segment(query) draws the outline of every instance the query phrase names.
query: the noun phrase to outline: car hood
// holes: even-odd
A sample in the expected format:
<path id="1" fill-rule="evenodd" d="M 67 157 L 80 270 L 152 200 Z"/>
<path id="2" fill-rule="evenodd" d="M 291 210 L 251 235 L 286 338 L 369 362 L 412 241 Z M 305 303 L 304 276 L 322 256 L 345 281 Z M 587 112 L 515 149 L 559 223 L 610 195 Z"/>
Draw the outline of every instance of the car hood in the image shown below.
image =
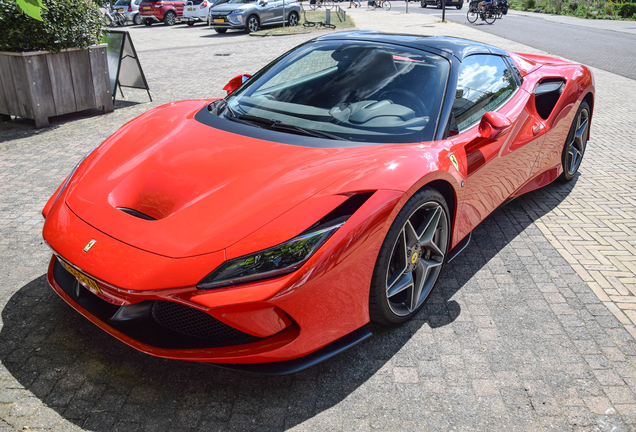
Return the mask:
<path id="1" fill-rule="evenodd" d="M 235 243 L 339 179 L 368 163 L 371 158 L 369 148 L 313 148 L 284 144 L 251 138 L 216 129 L 196 121 L 193 116 L 210 101 L 197 100 L 172 103 L 153 110 L 128 123 L 106 141 L 83 162 L 68 188 L 66 203 L 77 216 L 98 230 L 125 243 L 146 251 L 174 258 L 198 255 L 222 250 Z M 136 217 L 119 209 L 129 209 L 140 213 Z M 141 213 L 157 220 L 140 219 Z"/>
<path id="2" fill-rule="evenodd" d="M 243 10 L 256 6 L 256 3 L 242 4 L 234 4 L 222 3 L 224 4 L 217 5 L 212 7 L 211 10 L 213 12 L 229 12 L 235 10 Z"/>

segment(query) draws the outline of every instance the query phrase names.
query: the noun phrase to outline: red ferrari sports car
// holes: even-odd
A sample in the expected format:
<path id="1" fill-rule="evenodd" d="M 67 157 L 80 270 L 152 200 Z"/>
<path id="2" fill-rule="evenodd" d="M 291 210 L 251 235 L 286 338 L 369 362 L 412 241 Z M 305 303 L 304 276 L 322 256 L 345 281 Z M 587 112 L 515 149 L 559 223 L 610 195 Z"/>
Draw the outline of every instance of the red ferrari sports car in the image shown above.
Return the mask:
<path id="1" fill-rule="evenodd" d="M 252 76 L 238 76 L 227 85 L 228 97 L 215 100 L 188 100 L 161 105 L 126 124 L 81 161 L 45 205 L 43 236 L 54 252 L 48 271 L 49 284 L 66 302 L 99 327 L 135 349 L 159 357 L 205 362 L 244 371 L 274 374 L 294 372 L 317 363 L 368 337 L 367 323 L 400 324 L 417 314 L 434 288 L 443 265 L 466 246 L 472 230 L 504 201 L 557 180 L 574 178 L 586 149 L 594 103 L 594 79 L 587 67 L 551 57 L 507 52 L 494 47 L 456 38 L 395 35 L 372 32 L 343 32 L 320 37 L 294 48 Z"/>

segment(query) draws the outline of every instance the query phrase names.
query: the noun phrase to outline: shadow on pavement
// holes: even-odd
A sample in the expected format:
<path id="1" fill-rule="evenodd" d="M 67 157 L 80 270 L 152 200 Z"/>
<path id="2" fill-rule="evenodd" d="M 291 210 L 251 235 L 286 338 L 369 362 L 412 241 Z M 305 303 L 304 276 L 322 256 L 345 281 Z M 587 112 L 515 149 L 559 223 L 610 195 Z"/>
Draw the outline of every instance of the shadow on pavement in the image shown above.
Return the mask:
<path id="1" fill-rule="evenodd" d="M 137 352 L 92 325 L 62 301 L 48 286 L 44 275 L 25 285 L 12 296 L 2 312 L 3 327 L 0 333 L 0 360 L 17 381 L 46 405 L 77 426 L 94 431 L 131 430 L 184 430 L 188 429 L 271 430 L 287 429 L 313 417 L 341 402 L 364 384 L 373 391 L 382 392 L 395 386 L 392 368 L 383 368 L 391 359 L 393 366 L 400 366 L 408 357 L 415 363 L 435 356 L 419 338 L 432 336 L 431 329 L 446 326 L 461 317 L 460 305 L 451 298 L 460 290 L 470 293 L 476 281 L 470 280 L 496 255 L 532 223 L 531 213 L 538 217 L 550 211 L 569 194 L 576 180 L 566 185 L 554 184 L 519 199 L 496 211 L 477 228 L 467 249 L 445 268 L 426 306 L 413 320 L 395 328 L 372 327 L 373 336 L 349 350 L 314 367 L 296 374 L 280 377 L 263 377 L 219 369 L 202 364 L 160 359 Z M 467 331 L 462 337 L 459 326 L 455 330 L 462 346 L 479 345 L 479 338 Z M 530 277 L 513 265 L 502 269 L 516 278 Z"/>

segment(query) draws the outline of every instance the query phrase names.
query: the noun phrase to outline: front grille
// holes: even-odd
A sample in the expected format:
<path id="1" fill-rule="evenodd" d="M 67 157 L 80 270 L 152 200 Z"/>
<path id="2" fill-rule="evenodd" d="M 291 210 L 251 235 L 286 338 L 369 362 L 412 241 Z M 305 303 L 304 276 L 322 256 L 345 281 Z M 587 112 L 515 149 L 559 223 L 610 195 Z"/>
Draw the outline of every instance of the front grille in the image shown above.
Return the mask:
<path id="1" fill-rule="evenodd" d="M 182 334 L 217 342 L 227 342 L 231 341 L 237 344 L 242 340 L 252 339 L 253 337 L 222 322 L 204 312 L 185 305 L 168 301 L 155 301 L 151 309 L 152 318 L 159 324 L 169 329 Z"/>
<path id="2" fill-rule="evenodd" d="M 56 257 L 53 269 L 53 277 L 62 290 L 71 298 L 74 307 L 85 310 L 104 323 L 137 341 L 156 348 L 175 349 L 188 349 L 211 348 L 238 345 L 255 342 L 264 339 L 247 334 L 227 325 L 202 311 L 174 302 L 155 300 L 146 300 L 130 306 L 119 307 L 104 300 L 86 289 L 81 288 L 79 298 L 76 293 L 77 280 L 60 263 Z M 134 316 L 118 317 L 118 311 L 132 306 L 135 310 Z"/>

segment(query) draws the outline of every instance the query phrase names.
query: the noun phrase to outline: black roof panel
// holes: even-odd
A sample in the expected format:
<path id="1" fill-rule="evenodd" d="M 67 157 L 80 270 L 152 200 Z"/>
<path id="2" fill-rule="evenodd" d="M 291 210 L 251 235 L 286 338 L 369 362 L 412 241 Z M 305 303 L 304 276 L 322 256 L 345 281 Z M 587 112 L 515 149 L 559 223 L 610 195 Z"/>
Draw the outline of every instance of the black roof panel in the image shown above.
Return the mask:
<path id="1" fill-rule="evenodd" d="M 496 47 L 477 42 L 459 38 L 442 36 L 423 36 L 403 34 L 393 34 L 376 31 L 344 31 L 318 37 L 317 40 L 329 40 L 344 39 L 373 41 L 406 45 L 423 48 L 426 47 L 435 49 L 449 53 L 457 57 L 460 61 L 467 56 L 473 54 L 489 54 L 508 55 L 505 51 Z"/>

